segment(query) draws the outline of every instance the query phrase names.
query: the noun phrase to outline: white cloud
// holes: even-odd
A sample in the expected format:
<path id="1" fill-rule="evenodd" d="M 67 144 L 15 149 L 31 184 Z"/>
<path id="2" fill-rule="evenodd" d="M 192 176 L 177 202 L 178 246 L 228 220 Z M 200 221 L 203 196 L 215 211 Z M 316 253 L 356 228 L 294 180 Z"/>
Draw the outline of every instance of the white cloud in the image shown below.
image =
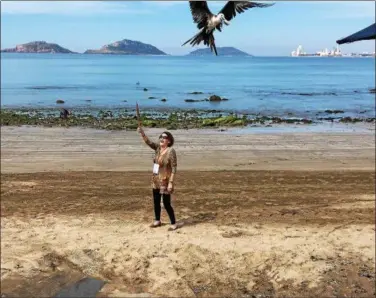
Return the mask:
<path id="1" fill-rule="evenodd" d="M 117 2 L 95 1 L 1 1 L 1 14 L 52 14 L 75 15 L 100 14 L 129 13 L 134 14 L 151 13 L 151 11 L 138 9 L 129 8 L 126 2 Z"/>

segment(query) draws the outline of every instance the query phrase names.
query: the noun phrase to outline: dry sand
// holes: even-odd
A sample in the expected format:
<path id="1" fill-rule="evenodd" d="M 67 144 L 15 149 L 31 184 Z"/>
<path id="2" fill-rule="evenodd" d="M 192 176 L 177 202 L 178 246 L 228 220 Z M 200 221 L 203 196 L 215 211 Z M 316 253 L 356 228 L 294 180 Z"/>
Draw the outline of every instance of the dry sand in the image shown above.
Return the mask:
<path id="1" fill-rule="evenodd" d="M 15 296 L 53 296 L 60 288 L 86 276 L 98 277 L 108 282 L 98 296 L 107 297 L 172 296 L 177 297 L 250 296 L 344 296 L 375 297 L 375 140 L 374 131 L 359 133 L 292 133 L 244 134 L 238 131 L 174 131 L 179 162 L 176 191 L 173 203 L 181 229 L 169 233 L 166 213 L 162 209 L 162 219 L 166 225 L 156 229 L 147 228 L 153 218 L 151 196 L 149 185 L 152 151 L 141 143 L 139 135 L 134 132 L 113 132 L 77 129 L 19 127 L 2 127 L 1 180 L 1 282 L 2 292 Z M 160 129 L 146 130 L 149 137 L 158 136 Z"/>

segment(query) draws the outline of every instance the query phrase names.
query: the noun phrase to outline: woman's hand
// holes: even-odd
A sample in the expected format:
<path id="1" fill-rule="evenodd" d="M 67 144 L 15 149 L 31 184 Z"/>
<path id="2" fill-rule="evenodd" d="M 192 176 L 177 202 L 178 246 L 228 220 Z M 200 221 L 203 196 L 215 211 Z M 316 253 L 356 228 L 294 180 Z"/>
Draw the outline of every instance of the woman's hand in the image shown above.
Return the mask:
<path id="1" fill-rule="evenodd" d="M 169 182 L 167 189 L 168 192 L 171 193 L 173 192 L 174 188 L 173 183 L 171 182 Z"/>
<path id="2" fill-rule="evenodd" d="M 144 135 L 144 131 L 143 131 L 142 127 L 139 126 L 137 129 L 137 132 L 141 134 L 142 135 Z"/>

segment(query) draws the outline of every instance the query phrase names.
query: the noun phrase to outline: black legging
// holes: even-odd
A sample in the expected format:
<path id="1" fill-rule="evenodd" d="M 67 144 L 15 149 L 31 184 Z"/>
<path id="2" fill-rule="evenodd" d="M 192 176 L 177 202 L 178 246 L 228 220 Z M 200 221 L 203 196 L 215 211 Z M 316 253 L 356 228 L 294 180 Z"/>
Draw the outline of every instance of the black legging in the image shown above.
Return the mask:
<path id="1" fill-rule="evenodd" d="M 171 205 L 171 195 L 169 194 L 165 194 L 161 195 L 159 189 L 153 189 L 154 206 L 155 218 L 156 221 L 160 221 L 161 211 L 161 204 L 160 206 L 161 200 L 162 195 L 163 197 L 163 203 L 166 210 L 169 216 L 171 224 L 175 224 L 175 218 L 174 211 Z"/>

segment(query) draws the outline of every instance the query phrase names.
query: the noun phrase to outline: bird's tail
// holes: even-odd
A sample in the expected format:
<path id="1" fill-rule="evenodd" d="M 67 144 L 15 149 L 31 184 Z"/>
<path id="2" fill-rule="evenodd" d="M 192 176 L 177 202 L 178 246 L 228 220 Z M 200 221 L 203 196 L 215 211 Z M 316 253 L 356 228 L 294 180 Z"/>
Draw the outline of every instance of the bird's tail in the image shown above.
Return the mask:
<path id="1" fill-rule="evenodd" d="M 212 31 L 209 33 L 206 32 L 205 28 L 204 28 L 195 35 L 184 43 L 181 45 L 183 46 L 189 42 L 192 46 L 198 45 L 203 41 L 205 46 L 206 45 L 209 46 L 212 52 L 214 51 L 216 56 L 217 54 L 218 56 L 215 43 L 215 39 Z"/>

